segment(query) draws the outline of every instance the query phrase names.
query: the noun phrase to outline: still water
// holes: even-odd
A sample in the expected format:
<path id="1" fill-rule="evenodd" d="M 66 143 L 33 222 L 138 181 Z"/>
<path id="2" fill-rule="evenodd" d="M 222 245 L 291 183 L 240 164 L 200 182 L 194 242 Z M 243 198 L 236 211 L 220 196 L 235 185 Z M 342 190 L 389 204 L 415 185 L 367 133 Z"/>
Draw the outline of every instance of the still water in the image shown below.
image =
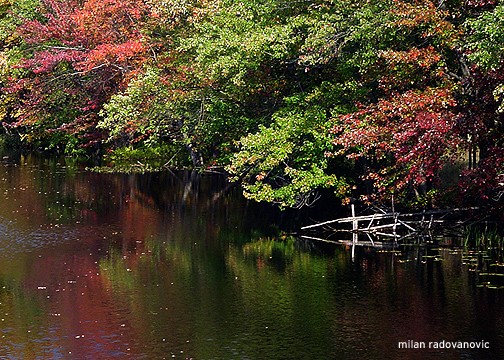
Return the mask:
<path id="1" fill-rule="evenodd" d="M 224 192 L 226 184 L 221 176 L 170 172 L 147 175 L 117 175 L 86 172 L 65 160 L 46 159 L 33 156 L 11 155 L 0 160 L 0 359 L 400 359 L 504 359 L 504 290 L 484 287 L 473 261 L 462 251 L 411 248 L 393 252 L 358 249 L 354 260 L 349 249 L 305 241 L 289 236 L 276 236 L 284 215 L 246 202 L 236 190 Z M 428 349 L 431 342 L 440 345 L 442 341 L 486 344 L 490 349 Z M 409 349 L 399 349 L 399 342 L 407 342 Z M 424 343 L 425 349 L 411 348 Z"/>

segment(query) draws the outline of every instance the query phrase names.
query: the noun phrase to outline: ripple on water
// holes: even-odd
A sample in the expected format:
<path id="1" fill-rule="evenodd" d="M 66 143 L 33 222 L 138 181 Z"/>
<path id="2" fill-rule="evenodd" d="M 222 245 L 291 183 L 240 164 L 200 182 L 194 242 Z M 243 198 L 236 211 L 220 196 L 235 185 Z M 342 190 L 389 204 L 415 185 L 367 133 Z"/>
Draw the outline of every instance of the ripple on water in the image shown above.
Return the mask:
<path id="1" fill-rule="evenodd" d="M 16 223 L 0 217 L 0 256 L 6 258 L 11 258 L 21 253 L 30 252 L 39 249 L 56 245 L 61 243 L 78 239 L 78 231 L 74 228 L 67 227 L 63 226 L 59 227 L 42 228 L 33 230 L 23 230 L 16 227 Z"/>

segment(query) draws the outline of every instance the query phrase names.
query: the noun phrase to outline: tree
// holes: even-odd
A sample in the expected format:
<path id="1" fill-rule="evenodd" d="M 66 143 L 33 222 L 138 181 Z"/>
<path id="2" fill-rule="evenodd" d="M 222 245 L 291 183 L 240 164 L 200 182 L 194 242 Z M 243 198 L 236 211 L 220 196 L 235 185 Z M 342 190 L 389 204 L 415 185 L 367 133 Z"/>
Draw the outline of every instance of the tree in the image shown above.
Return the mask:
<path id="1" fill-rule="evenodd" d="M 237 2 L 230 1 L 214 2 L 179 2 L 174 18 L 179 26 L 172 28 L 170 24 L 164 24 L 162 30 L 157 26 L 150 26 L 151 40 L 163 48 L 154 64 L 148 68 L 149 78 L 156 77 L 156 87 L 140 86 L 147 78 L 143 77 L 132 83 L 133 87 L 114 97 L 103 113 L 104 117 L 101 126 L 111 131 L 113 143 L 127 134 L 143 135 L 152 144 L 161 140 L 185 149 L 191 158 L 193 166 L 211 165 L 216 162 L 222 164 L 228 162 L 231 152 L 236 148 L 234 141 L 270 121 L 272 113 L 279 108 L 283 96 L 289 93 L 288 87 L 297 87 L 296 83 L 288 82 L 294 71 L 291 58 L 299 36 L 293 36 L 298 30 L 284 19 L 286 13 L 300 11 L 286 8 L 284 2 L 263 3 L 255 1 Z M 127 103 L 133 111 L 126 113 L 120 109 Z M 148 132 L 129 131 L 137 125 Z M 144 94 L 142 88 L 148 89 Z M 162 13 L 168 16 L 165 9 Z"/>
<path id="2" fill-rule="evenodd" d="M 118 1 L 74 0 L 70 1 L 44 0 L 40 11 L 44 19 L 26 19 L 18 28 L 17 32 L 24 42 L 24 57 L 18 65 L 26 70 L 10 83 L 4 90 L 18 99 L 16 119 L 8 125 L 17 128 L 30 139 L 39 140 L 48 135 L 54 146 L 70 145 L 69 150 L 75 150 L 75 142 L 88 146 L 98 144 L 102 136 L 96 128 L 98 110 L 110 97 L 122 87 L 129 74 L 135 70 L 146 58 L 148 49 L 144 45 L 140 28 L 144 19 L 148 14 L 145 3 L 140 0 Z M 72 135 L 65 141 L 60 138 L 66 134 Z"/>
<path id="3" fill-rule="evenodd" d="M 463 146 L 463 140 L 460 138 L 457 125 L 459 116 L 456 111 L 456 103 L 450 88 L 427 88 L 422 91 L 410 90 L 367 106 L 356 112 L 340 116 L 331 131 L 336 135 L 334 143 L 339 149 L 335 154 L 344 154 L 351 159 L 363 159 L 364 171 L 363 176 L 368 185 L 366 200 L 386 200 L 395 195 L 397 200 L 405 192 L 414 191 L 416 198 L 432 189 L 432 185 L 445 165 L 453 162 L 461 155 L 459 148 Z"/>
<path id="4" fill-rule="evenodd" d="M 278 204 L 282 207 L 294 207 L 298 208 L 312 204 L 318 198 L 317 190 L 324 188 L 332 188 L 340 194 L 345 194 L 348 190 L 348 185 L 344 176 L 328 173 L 329 159 L 324 155 L 331 146 L 328 128 L 330 124 L 327 120 L 325 108 L 318 104 L 319 99 L 317 92 L 305 96 L 301 95 L 285 98 L 286 106 L 274 114 L 271 126 L 261 126 L 258 132 L 242 138 L 240 151 L 236 153 L 227 169 L 230 173 L 235 175 L 232 181 L 242 180 L 245 197 L 250 199 Z M 345 89 L 340 89 L 342 96 Z M 344 167 L 340 163 L 340 170 Z"/>
<path id="5" fill-rule="evenodd" d="M 369 1 L 327 0 L 290 3 L 283 0 L 258 1 L 160 0 L 40 0 L 40 16 L 35 12 L 36 0 L 0 2 L 1 26 L 8 31 L 2 35 L 2 113 L 5 129 L 18 131 L 24 139 L 45 147 L 65 148 L 68 153 L 85 146 L 97 150 L 105 138 L 112 154 L 142 152 L 162 153 L 166 164 L 198 167 L 225 165 L 233 180 L 240 180 L 247 198 L 297 207 L 313 203 L 318 190 L 330 188 L 347 202 L 351 188 L 369 201 L 401 201 L 408 205 L 437 206 L 447 192 L 452 202 L 459 193 L 461 201 L 478 195 L 484 200 L 500 197 L 503 169 L 502 102 L 504 98 L 503 51 L 498 45 L 503 37 L 503 7 L 494 1 L 373 0 Z M 452 162 L 457 162 L 461 183 L 446 185 L 445 173 Z"/>
<path id="6" fill-rule="evenodd" d="M 235 157 L 229 169 L 233 174 L 249 173 L 244 189 L 250 198 L 276 201 L 275 194 L 283 205 L 294 205 L 300 203 L 295 199 L 322 187 L 333 187 L 340 196 L 348 195 L 350 186 L 358 180 L 349 175 L 344 180 L 337 176 L 346 162 L 341 156 L 353 161 L 356 171 L 361 173 L 367 184 L 374 182 L 378 197 L 394 190 L 405 189 L 409 184 L 418 185 L 430 180 L 443 164 L 457 154 L 457 148 L 462 142 L 453 136 L 457 128 L 456 100 L 453 93 L 454 81 L 448 74 L 452 70 L 446 65 L 453 55 L 457 31 L 445 19 L 447 14 L 428 1 L 420 1 L 413 4 L 401 1 L 354 3 L 339 1 L 331 7 L 319 6 L 289 20 L 292 24 L 304 24 L 300 45 L 297 49 L 296 64 L 298 71 L 308 73 L 312 79 L 306 81 L 297 98 L 307 99 L 318 93 L 314 102 L 299 102 L 291 109 L 278 111 L 283 116 L 274 116 L 272 125 L 242 139 L 242 149 Z M 306 152 L 293 150 L 315 134 L 324 141 Z M 284 139 L 287 133 L 291 135 L 277 145 L 267 147 L 273 138 Z M 300 159 L 310 159 L 313 168 L 307 168 Z M 314 121 L 307 121 L 313 113 L 319 114 Z M 290 121 L 285 121 L 286 114 L 290 114 Z M 331 162 L 323 156 L 333 156 Z M 371 195 L 376 191 L 367 187 Z M 365 195 L 367 189 L 360 189 Z"/>
<path id="7" fill-rule="evenodd" d="M 396 200 L 414 199 L 420 205 L 436 205 L 437 200 L 451 190 L 451 202 L 458 193 L 463 204 L 477 195 L 486 202 L 498 188 L 498 179 L 502 169 L 502 122 L 492 95 L 496 93 L 501 77 L 499 71 L 479 69 L 467 61 L 480 59 L 483 66 L 488 58 L 486 51 L 496 51 L 477 39 L 484 37 L 476 31 L 469 38 L 469 42 L 464 45 L 465 35 L 458 25 L 466 19 L 464 27 L 478 25 L 497 36 L 499 25 L 491 3 L 468 3 L 466 8 L 453 3 L 447 3 L 444 10 L 429 1 L 417 1 L 413 4 L 395 0 L 396 8 L 392 10 L 389 25 L 397 30 L 395 38 L 386 50 L 377 51 L 377 59 L 371 70 L 364 72 L 366 78 L 377 83 L 371 87 L 371 96 L 360 104 L 358 111 L 335 117 L 334 143 L 339 149 L 336 153 L 354 159 L 361 168 L 364 198 L 384 201 L 394 196 Z M 440 192 L 443 173 L 447 165 L 461 161 L 468 152 L 470 169 L 461 171 L 462 178 L 457 187 Z M 490 12 L 495 24 L 489 26 L 487 21 Z M 479 14 L 475 21 L 470 17 Z"/>
<path id="8" fill-rule="evenodd" d="M 22 0 L 18 1 L 6 0 L 0 0 L 0 89 L 8 85 L 10 78 L 18 76 L 22 71 L 16 68 L 16 65 L 22 56 L 23 46 L 21 37 L 16 35 L 15 28 L 21 24 L 20 18 L 35 19 L 38 15 L 36 10 L 39 5 L 38 0 Z M 3 91 L 0 91 L 0 124 L 5 121 L 10 122 L 14 114 L 13 104 L 14 99 Z M 5 127 L 1 127 L 0 131 L 6 131 Z"/>
<path id="9" fill-rule="evenodd" d="M 476 123 L 468 134 L 473 144 L 470 155 L 470 167 L 465 171 L 461 183 L 461 187 L 466 198 L 477 197 L 487 202 L 494 200 L 501 206 L 493 206 L 498 210 L 502 211 L 502 200 L 504 165 L 504 124 L 503 120 L 504 68 L 504 50 L 498 45 L 504 38 L 504 6 L 491 2 L 481 11 L 477 12 L 475 16 L 467 19 L 464 23 L 467 35 L 464 44 L 464 48 L 467 59 L 473 63 L 470 69 L 470 78 L 464 83 L 470 89 L 466 106 L 466 114 Z"/>

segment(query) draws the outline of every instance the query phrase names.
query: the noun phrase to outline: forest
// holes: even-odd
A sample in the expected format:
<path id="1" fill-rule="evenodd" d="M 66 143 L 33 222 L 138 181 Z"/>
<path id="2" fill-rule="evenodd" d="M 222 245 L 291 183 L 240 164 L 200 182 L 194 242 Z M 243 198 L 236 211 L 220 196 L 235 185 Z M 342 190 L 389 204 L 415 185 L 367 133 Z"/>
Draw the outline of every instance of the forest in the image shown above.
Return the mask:
<path id="1" fill-rule="evenodd" d="M 355 198 L 365 203 L 397 204 L 411 208 L 429 208 L 482 206 L 502 214 L 504 197 L 504 3 L 496 0 L 321 0 L 315 1 L 245 0 L 0 0 L 0 143 L 5 146 L 100 160 L 114 169 L 127 162 L 146 172 L 162 168 L 225 169 L 231 181 L 240 182 L 246 198 L 297 208 L 311 205 L 321 196 L 336 196 L 345 204 Z"/>

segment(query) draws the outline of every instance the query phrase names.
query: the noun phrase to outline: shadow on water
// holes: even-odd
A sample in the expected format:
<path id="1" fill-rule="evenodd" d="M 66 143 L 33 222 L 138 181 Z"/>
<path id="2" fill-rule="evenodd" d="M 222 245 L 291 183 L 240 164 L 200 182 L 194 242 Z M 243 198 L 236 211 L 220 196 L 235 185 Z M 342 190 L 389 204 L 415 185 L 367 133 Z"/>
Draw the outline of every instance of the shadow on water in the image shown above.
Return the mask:
<path id="1" fill-rule="evenodd" d="M 385 355 L 390 359 L 501 359 L 504 353 L 504 296 L 499 287 L 479 287 L 490 272 L 501 273 L 491 264 L 474 266 L 473 255 L 485 262 L 484 255 L 449 249 L 410 247 L 390 251 L 358 247 L 353 258 L 349 248 L 299 239 L 286 233 L 299 226 L 302 220 L 291 213 L 245 201 L 237 188 L 230 188 L 222 176 L 185 172 L 166 172 L 144 175 L 97 174 L 84 171 L 68 159 L 50 159 L 21 154 L 1 160 L 0 168 L 0 358 L 106 359 L 131 357 L 137 359 L 379 359 Z M 428 343 L 446 341 L 488 341 L 492 349 L 399 349 L 398 344 L 409 340 Z"/>

